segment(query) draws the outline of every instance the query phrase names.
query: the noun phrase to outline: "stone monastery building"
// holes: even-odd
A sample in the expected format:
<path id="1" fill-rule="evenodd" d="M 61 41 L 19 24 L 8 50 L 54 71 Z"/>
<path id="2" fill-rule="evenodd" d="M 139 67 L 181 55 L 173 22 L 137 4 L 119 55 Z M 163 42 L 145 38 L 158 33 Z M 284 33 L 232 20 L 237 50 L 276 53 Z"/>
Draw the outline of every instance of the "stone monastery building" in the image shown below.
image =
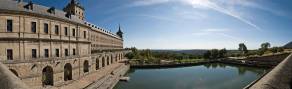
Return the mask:
<path id="1" fill-rule="evenodd" d="M 123 58 L 124 53 L 123 50 L 123 33 L 120 27 L 118 32 L 114 34 L 102 28 L 85 21 L 84 13 L 85 9 L 75 0 L 71 0 L 67 6 L 62 10 L 55 9 L 54 7 L 48 7 L 35 4 L 32 1 L 28 2 L 24 2 L 21 0 L 0 0 L 0 61 L 4 64 L 22 81 L 30 87 L 38 88 L 42 88 L 46 86 L 61 86 L 103 69 L 111 65 L 118 64 Z"/>

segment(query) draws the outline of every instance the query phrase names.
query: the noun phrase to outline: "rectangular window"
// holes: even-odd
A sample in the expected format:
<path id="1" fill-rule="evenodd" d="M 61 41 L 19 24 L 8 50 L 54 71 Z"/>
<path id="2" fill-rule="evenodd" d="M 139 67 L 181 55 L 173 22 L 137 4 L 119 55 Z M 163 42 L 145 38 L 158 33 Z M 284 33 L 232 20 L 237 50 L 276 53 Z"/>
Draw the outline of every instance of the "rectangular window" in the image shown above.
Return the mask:
<path id="1" fill-rule="evenodd" d="M 69 56 L 69 54 L 68 49 L 65 49 L 65 56 Z"/>
<path id="2" fill-rule="evenodd" d="M 72 30 L 72 34 L 75 38 L 75 29 Z"/>
<path id="3" fill-rule="evenodd" d="M 55 34 L 58 35 L 59 35 L 59 26 L 57 25 L 55 25 Z"/>
<path id="4" fill-rule="evenodd" d="M 13 21 L 11 20 L 7 20 L 7 32 L 12 32 L 13 30 Z"/>
<path id="5" fill-rule="evenodd" d="M 61 56 L 59 54 L 59 49 L 56 49 L 56 57 L 57 57 Z"/>
<path id="6" fill-rule="evenodd" d="M 36 33 L 36 22 L 31 22 L 31 31 L 34 33 Z"/>
<path id="7" fill-rule="evenodd" d="M 37 50 L 36 49 L 32 49 L 32 58 L 37 58 Z"/>
<path id="8" fill-rule="evenodd" d="M 68 28 L 66 26 L 64 29 L 65 32 L 64 33 L 66 37 L 68 34 Z"/>
<path id="9" fill-rule="evenodd" d="M 73 51 L 73 55 L 76 55 L 75 50 L 74 48 Z"/>
<path id="10" fill-rule="evenodd" d="M 48 34 L 48 24 L 46 23 L 44 23 L 44 33 Z"/>
<path id="11" fill-rule="evenodd" d="M 84 38 L 86 38 L 86 31 L 84 31 Z"/>
<path id="12" fill-rule="evenodd" d="M 44 55 L 47 59 L 49 56 L 49 50 L 48 49 L 44 49 L 44 53 L 45 53 Z"/>
<path id="13" fill-rule="evenodd" d="M 7 49 L 7 60 L 13 60 L 13 50 L 11 49 Z"/>

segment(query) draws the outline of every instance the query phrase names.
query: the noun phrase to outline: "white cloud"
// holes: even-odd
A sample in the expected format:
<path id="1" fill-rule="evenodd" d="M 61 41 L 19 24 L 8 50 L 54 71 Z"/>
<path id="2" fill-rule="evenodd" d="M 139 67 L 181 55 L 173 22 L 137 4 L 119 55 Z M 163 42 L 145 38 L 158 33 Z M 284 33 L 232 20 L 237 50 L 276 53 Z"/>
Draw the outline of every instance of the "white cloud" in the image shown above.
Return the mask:
<path id="1" fill-rule="evenodd" d="M 192 33 L 192 35 L 199 36 L 212 35 L 213 34 L 224 33 L 230 31 L 229 29 L 203 29 L 205 30 L 201 30 L 194 32 L 196 33 Z"/>
<path id="2" fill-rule="evenodd" d="M 159 4 L 168 2 L 171 0 L 132 0 L 133 2 L 134 3 L 130 4 L 130 8 L 132 6 L 145 6 Z"/>
<path id="3" fill-rule="evenodd" d="M 237 13 L 227 9 L 219 5 L 215 2 L 213 2 L 210 0 L 183 0 L 183 3 L 188 4 L 193 6 L 193 8 L 197 8 L 201 9 L 199 8 L 207 9 L 211 9 L 219 12 L 230 16 L 239 20 L 242 22 L 243 22 L 257 29 L 257 30 L 261 30 L 258 26 L 244 18 Z"/>

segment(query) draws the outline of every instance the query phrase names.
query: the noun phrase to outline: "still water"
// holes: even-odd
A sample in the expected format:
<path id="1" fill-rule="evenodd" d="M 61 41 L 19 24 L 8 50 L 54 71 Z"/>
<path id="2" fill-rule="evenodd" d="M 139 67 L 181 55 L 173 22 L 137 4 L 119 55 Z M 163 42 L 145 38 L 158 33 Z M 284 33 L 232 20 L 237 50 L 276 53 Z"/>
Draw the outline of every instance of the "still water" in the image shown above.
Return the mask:
<path id="1" fill-rule="evenodd" d="M 230 65 L 219 63 L 211 63 L 213 64 L 209 64 L 187 67 L 172 68 L 160 69 L 131 69 L 127 75 L 131 78 L 129 82 L 120 82 L 116 85 L 114 89 L 241 89 L 250 83 L 258 78 L 267 71 L 266 69 L 250 67 L 238 66 Z"/>

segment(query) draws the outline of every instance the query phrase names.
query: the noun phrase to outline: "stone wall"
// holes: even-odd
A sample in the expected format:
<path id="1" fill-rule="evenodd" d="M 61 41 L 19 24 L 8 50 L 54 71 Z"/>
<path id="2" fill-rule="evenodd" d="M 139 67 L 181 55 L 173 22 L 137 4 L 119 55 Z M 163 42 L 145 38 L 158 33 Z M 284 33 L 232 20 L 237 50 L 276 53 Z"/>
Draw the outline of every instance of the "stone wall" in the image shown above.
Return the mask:
<path id="1" fill-rule="evenodd" d="M 291 89 L 292 72 L 292 64 L 291 66 L 292 60 L 292 54 L 291 54 L 278 65 L 272 70 L 263 77 L 257 81 L 246 87 L 245 89 Z"/>

